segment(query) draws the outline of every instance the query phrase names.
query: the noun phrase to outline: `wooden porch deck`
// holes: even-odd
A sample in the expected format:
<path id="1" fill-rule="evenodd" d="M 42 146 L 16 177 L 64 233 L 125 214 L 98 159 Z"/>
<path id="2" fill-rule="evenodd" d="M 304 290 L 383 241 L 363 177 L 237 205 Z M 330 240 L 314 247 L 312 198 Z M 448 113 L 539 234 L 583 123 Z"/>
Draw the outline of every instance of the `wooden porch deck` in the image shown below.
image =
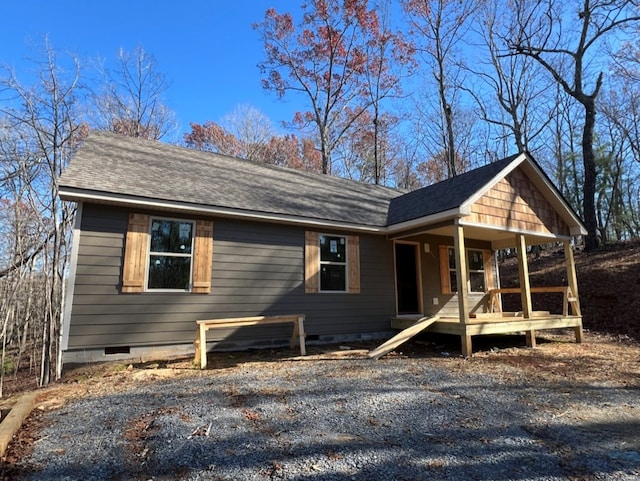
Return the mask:
<path id="1" fill-rule="evenodd" d="M 461 322 L 458 317 L 439 317 L 425 331 L 436 333 L 456 335 L 461 337 L 463 354 L 467 356 L 471 354 L 471 337 L 479 335 L 506 334 L 524 332 L 527 336 L 527 344 L 531 347 L 535 347 L 535 331 L 553 329 L 573 328 L 577 344 L 583 342 L 582 316 L 578 315 L 551 314 L 545 311 L 533 311 L 530 318 L 524 318 L 521 312 L 502 312 L 477 314 L 466 322 Z M 403 330 L 414 324 L 421 316 L 412 317 L 396 317 L 391 319 L 391 325 L 393 329 Z"/>
<path id="2" fill-rule="evenodd" d="M 469 319 L 468 323 L 461 323 L 458 317 L 441 317 L 428 328 L 428 332 L 458 335 L 480 335 L 513 333 L 523 331 L 570 328 L 582 328 L 582 317 L 573 315 L 556 315 L 542 312 L 533 314 L 531 318 L 525 319 L 518 313 L 504 313 L 488 314 Z M 392 328 L 400 330 L 407 329 L 422 316 L 408 317 L 404 316 L 391 319 Z"/>

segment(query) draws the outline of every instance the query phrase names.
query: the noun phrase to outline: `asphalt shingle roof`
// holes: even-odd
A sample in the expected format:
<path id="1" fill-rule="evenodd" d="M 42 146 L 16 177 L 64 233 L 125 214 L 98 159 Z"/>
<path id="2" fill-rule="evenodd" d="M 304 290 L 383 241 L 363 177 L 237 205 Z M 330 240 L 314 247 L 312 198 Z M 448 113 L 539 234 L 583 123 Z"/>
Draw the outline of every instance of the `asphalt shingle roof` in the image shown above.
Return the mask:
<path id="1" fill-rule="evenodd" d="M 63 191 L 68 188 L 146 199 L 183 202 L 197 206 L 210 206 L 258 213 L 283 215 L 368 226 L 381 227 L 386 225 L 389 200 L 404 192 L 391 188 L 367 184 L 331 176 L 314 174 L 166 144 L 97 131 L 91 133 L 60 178 L 59 185 Z"/>
<path id="2" fill-rule="evenodd" d="M 321 222 L 325 221 L 380 228 L 458 208 L 519 156 L 512 156 L 433 185 L 411 192 L 358 182 L 327 175 L 314 174 L 182 147 L 109 133 L 94 131 L 83 144 L 59 180 L 62 196 L 72 200 L 75 192 L 122 196 L 133 201 L 166 201 L 182 203 L 198 208 L 203 206 L 258 214 L 287 216 Z"/>

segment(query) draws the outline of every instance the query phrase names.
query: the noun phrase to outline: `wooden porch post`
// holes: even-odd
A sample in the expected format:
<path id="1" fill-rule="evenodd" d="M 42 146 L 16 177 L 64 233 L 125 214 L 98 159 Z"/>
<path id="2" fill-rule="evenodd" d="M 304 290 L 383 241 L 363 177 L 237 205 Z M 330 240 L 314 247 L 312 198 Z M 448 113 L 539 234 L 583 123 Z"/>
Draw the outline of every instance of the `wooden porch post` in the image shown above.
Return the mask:
<path id="1" fill-rule="evenodd" d="M 457 288 L 458 299 L 459 319 L 462 324 L 468 324 L 469 318 L 469 309 L 467 271 L 464 235 L 464 228 L 459 224 L 459 220 L 456 219 L 455 223 L 454 238 L 454 244 L 456 268 Z M 466 334 L 466 327 L 465 332 L 461 336 L 461 348 L 463 357 L 470 357 L 472 354 L 472 347 L 471 336 Z"/>
<path id="2" fill-rule="evenodd" d="M 563 243 L 564 247 L 568 285 L 570 289 L 571 293 L 569 305 L 572 306 L 574 315 L 581 315 L 578 290 L 577 276 L 572 246 L 570 241 L 564 241 Z M 576 342 L 581 344 L 583 341 L 583 331 L 581 326 L 574 327 Z"/>
<path id="3" fill-rule="evenodd" d="M 519 234 L 516 236 L 517 244 L 517 251 L 519 278 L 521 293 L 521 301 L 523 312 L 523 317 L 526 319 L 531 318 L 532 312 L 532 300 L 528 266 L 526 244 L 526 239 L 523 234 Z M 527 337 L 527 345 L 530 347 L 535 347 L 536 343 L 534 330 L 529 330 L 526 335 Z"/>

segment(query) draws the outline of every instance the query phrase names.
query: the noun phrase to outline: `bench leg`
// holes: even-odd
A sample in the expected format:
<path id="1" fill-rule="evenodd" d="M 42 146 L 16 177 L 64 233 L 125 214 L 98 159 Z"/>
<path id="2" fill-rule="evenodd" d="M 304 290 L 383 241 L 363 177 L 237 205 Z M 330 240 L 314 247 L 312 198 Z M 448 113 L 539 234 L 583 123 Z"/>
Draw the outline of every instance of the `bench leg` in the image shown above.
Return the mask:
<path id="1" fill-rule="evenodd" d="M 297 322 L 299 333 L 298 331 L 299 336 L 300 348 L 301 355 L 304 356 L 306 355 L 305 336 L 306 336 L 304 328 L 304 317 L 299 317 Z"/>
<path id="2" fill-rule="evenodd" d="M 206 368 L 207 364 L 207 360 L 206 337 L 206 328 L 204 325 L 200 325 L 199 334 L 200 367 L 202 369 Z"/>
<path id="3" fill-rule="evenodd" d="M 293 323 L 294 325 L 293 331 L 290 343 L 290 347 L 292 350 L 295 346 L 299 333 L 299 325 L 297 321 Z"/>
<path id="4" fill-rule="evenodd" d="M 199 363 L 200 361 L 200 344 L 199 335 L 198 338 L 195 339 L 194 344 L 195 351 L 194 358 L 194 363 Z"/>
<path id="5" fill-rule="evenodd" d="M 294 323 L 294 327 L 292 336 L 290 344 L 290 348 L 293 349 L 295 346 L 297 338 L 299 340 L 301 355 L 306 355 L 305 339 L 304 324 L 304 317 L 299 317 Z"/>

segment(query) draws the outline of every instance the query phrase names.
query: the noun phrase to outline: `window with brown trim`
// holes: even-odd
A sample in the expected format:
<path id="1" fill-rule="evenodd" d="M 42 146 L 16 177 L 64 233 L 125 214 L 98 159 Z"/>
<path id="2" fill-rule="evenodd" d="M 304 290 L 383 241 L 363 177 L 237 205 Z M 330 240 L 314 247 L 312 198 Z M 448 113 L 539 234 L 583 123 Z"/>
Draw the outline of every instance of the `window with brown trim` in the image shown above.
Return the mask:
<path id="1" fill-rule="evenodd" d="M 344 292 L 353 294 L 360 292 L 360 271 L 359 240 L 358 236 L 322 234 L 308 230 L 305 234 L 305 293 L 332 292 Z"/>
<path id="2" fill-rule="evenodd" d="M 158 290 L 170 290 L 189 291 L 195 293 L 209 293 L 211 286 L 211 272 L 213 241 L 213 221 L 187 220 L 158 217 L 151 217 L 145 214 L 132 213 L 129 217 L 129 222 L 125 246 L 122 293 L 131 293 Z"/>

